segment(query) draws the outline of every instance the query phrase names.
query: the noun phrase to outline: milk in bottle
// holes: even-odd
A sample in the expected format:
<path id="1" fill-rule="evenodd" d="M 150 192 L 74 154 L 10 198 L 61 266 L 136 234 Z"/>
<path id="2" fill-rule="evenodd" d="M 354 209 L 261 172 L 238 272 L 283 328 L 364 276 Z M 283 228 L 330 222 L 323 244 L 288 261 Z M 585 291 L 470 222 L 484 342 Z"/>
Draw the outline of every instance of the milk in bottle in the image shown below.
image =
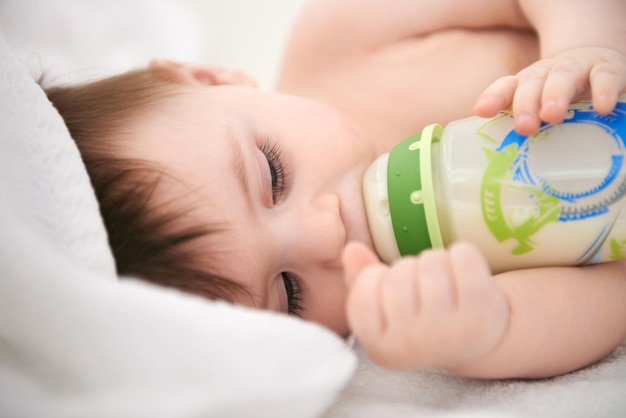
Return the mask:
<path id="1" fill-rule="evenodd" d="M 403 255 L 416 254 L 427 248 L 444 247 L 457 240 L 474 242 L 482 251 L 494 272 L 529 267 L 556 265 L 578 265 L 626 258 L 626 216 L 623 212 L 626 188 L 626 98 L 622 96 L 614 112 L 605 116 L 595 113 L 589 101 L 572 105 L 564 122 L 554 125 L 544 123 L 535 135 L 523 136 L 513 130 L 512 113 L 504 112 L 492 119 L 474 117 L 450 123 L 444 128 L 439 125 L 431 125 L 399 144 L 389 153 L 378 158 L 363 176 L 363 191 L 371 232 L 378 255 L 387 263 Z"/>

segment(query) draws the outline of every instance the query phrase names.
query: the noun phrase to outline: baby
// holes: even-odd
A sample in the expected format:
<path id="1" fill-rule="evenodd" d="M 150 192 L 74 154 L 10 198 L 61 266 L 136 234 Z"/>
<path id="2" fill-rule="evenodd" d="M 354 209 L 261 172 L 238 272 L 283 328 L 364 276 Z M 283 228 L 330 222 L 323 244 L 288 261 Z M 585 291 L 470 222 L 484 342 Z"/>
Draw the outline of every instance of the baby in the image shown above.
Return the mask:
<path id="1" fill-rule="evenodd" d="M 405 369 L 437 366 L 463 375 L 490 378 L 551 376 L 584 367 L 609 353 L 626 338 L 626 262 L 617 262 L 585 267 L 561 267 L 521 270 L 492 275 L 480 251 L 468 243 L 458 243 L 445 250 L 432 250 L 385 266 L 373 252 L 361 195 L 361 175 L 374 158 L 428 123 L 443 123 L 475 113 L 486 117 L 511 106 L 518 132 L 531 135 L 542 121 L 561 122 L 570 102 L 590 96 L 598 113 L 610 113 L 626 84 L 626 3 L 621 0 L 532 1 L 528 0 L 432 1 L 351 1 L 315 0 L 306 4 L 292 32 L 276 92 L 255 90 L 253 79 L 237 71 L 154 60 L 149 67 L 85 85 L 48 89 L 49 98 L 57 106 L 80 150 L 94 185 L 120 275 L 130 275 L 211 298 L 298 315 L 326 326 L 343 336 L 352 331 L 371 357 L 383 366 Z"/>

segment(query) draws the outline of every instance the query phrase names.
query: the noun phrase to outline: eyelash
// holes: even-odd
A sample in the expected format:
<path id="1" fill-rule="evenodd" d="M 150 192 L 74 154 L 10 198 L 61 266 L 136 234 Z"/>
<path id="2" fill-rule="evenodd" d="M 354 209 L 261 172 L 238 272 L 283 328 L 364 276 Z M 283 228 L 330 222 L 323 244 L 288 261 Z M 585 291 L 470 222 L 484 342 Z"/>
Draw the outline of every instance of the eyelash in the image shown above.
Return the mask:
<path id="1" fill-rule="evenodd" d="M 270 168 L 271 178 L 272 198 L 274 203 L 277 203 L 281 198 L 283 194 L 287 189 L 287 171 L 281 157 L 282 152 L 278 144 L 272 142 L 267 138 L 261 140 L 259 148 L 267 160 Z"/>
<path id="2" fill-rule="evenodd" d="M 271 177 L 272 197 L 274 203 L 279 202 L 283 194 L 287 189 L 287 174 L 284 162 L 281 158 L 282 151 L 279 145 L 267 138 L 263 138 L 260 143 L 259 148 L 267 160 L 270 168 Z M 302 292 L 298 279 L 288 273 L 284 272 L 281 274 L 287 296 L 288 312 L 289 315 L 301 316 L 302 310 Z"/>
<path id="3" fill-rule="evenodd" d="M 300 317 L 303 309 L 302 306 L 302 301 L 301 288 L 299 283 L 297 279 L 288 273 L 284 272 L 281 274 L 285 288 L 287 296 L 288 306 L 288 315 L 294 315 Z"/>

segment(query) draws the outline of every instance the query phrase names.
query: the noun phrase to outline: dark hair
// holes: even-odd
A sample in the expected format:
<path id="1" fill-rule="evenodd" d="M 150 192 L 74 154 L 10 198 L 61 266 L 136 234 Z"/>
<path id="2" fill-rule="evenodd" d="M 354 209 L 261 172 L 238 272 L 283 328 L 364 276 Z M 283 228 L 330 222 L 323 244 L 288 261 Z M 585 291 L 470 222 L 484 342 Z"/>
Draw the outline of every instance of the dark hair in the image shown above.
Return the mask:
<path id="1" fill-rule="evenodd" d="M 88 172 L 100 206 L 100 211 L 106 227 L 118 274 L 136 277 L 158 284 L 215 299 L 231 300 L 235 292 L 246 293 L 244 287 L 232 280 L 206 270 L 207 255 L 198 253 L 190 243 L 215 231 L 220 226 L 200 225 L 181 221 L 191 208 L 184 208 L 172 201 L 158 202 L 153 197 L 156 188 L 165 181 L 177 181 L 155 164 L 146 160 L 122 158 L 120 152 L 129 126 L 141 116 L 168 98 L 181 93 L 179 79 L 169 69 L 150 67 L 81 85 L 47 88 L 46 93 L 63 118 L 78 147 Z"/>

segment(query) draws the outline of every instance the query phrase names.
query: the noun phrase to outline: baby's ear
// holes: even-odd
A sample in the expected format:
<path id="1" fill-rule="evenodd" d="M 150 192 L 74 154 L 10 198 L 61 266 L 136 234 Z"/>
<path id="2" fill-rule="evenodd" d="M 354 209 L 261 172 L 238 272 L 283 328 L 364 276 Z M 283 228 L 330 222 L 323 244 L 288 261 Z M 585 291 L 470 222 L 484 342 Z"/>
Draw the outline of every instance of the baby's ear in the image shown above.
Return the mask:
<path id="1" fill-rule="evenodd" d="M 158 68 L 165 69 L 172 72 L 182 82 L 197 85 L 234 85 L 258 87 L 255 79 L 243 71 L 216 66 L 201 66 L 182 63 L 168 60 L 154 59 L 149 64 L 150 68 Z"/>

